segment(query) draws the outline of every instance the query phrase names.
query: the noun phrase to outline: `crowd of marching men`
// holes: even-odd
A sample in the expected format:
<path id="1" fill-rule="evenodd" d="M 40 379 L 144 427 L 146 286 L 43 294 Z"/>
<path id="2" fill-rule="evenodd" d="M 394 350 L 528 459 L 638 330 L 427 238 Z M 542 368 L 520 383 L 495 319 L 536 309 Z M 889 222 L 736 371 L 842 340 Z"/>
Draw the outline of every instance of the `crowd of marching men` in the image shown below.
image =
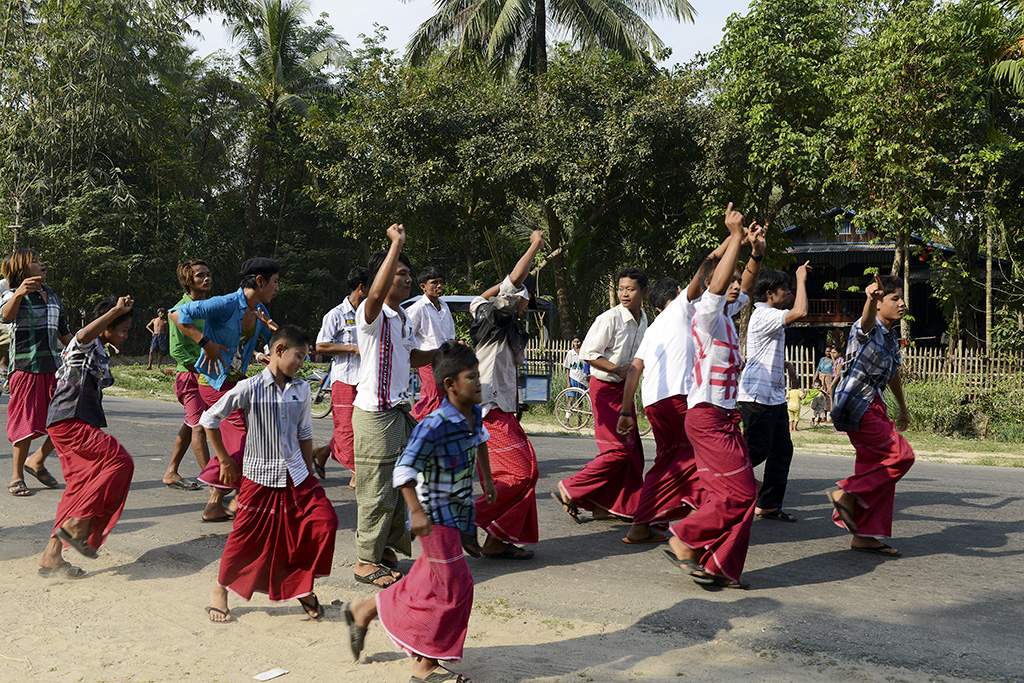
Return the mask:
<path id="1" fill-rule="evenodd" d="M 190 259 L 177 268 L 183 296 L 167 314 L 150 322 L 154 352 L 167 348 L 178 365 L 174 392 L 186 411 L 163 482 L 173 489 L 200 490 L 177 471 L 190 446 L 209 492 L 202 521 L 231 524 L 207 613 L 214 623 L 230 622 L 229 593 L 246 601 L 257 591 L 274 602 L 297 601 L 312 620 L 324 616 L 313 582 L 331 572 L 338 518 L 321 485 L 329 458 L 351 470 L 357 505 L 355 580 L 383 589 L 374 598 L 342 605 L 346 638 L 356 661 L 375 617 L 395 644 L 413 657 L 412 683 L 470 680 L 443 665 L 461 659 L 473 597 L 473 580 L 464 555 L 500 561 L 531 561 L 539 538 L 536 493 L 539 472 L 533 447 L 518 420 L 517 369 L 524 359 L 527 336 L 520 319 L 534 295 L 527 276 L 545 241 L 538 230 L 509 275 L 471 301 L 473 348 L 458 341 L 438 269 L 420 270 L 421 298 L 404 311 L 413 281 L 404 225 L 388 227 L 389 247 L 349 274 L 350 295 L 326 314 L 316 340 L 295 325 L 276 325 L 267 307 L 279 289 L 280 264 L 257 257 L 242 264 L 240 287 L 228 295 L 210 296 L 213 278 L 206 261 Z M 574 522 L 583 512 L 631 523 L 624 543 L 667 543 L 666 558 L 687 577 L 706 588 L 748 588 L 742 576 L 754 518 L 796 523 L 783 506 L 793 453 L 786 387 L 799 388 L 795 373 L 785 361 L 785 329 L 807 315 L 807 262 L 791 275 L 760 267 L 766 251 L 764 230 L 729 206 L 724 217 L 728 235 L 686 283 L 668 277 L 651 284 L 641 268 L 626 268 L 618 273 L 618 305 L 598 316 L 576 349 L 578 361 L 589 364 L 597 456 L 550 492 Z M 47 487 L 59 486 L 45 459 L 56 448 L 65 485 L 49 541 L 38 561 L 40 577 L 80 578 L 87 573 L 64 558 L 67 549 L 94 559 L 123 510 L 134 470 L 132 458 L 106 428 L 101 391 L 113 383 L 108 352 L 124 343 L 133 318 L 132 297 L 111 297 L 98 303 L 87 326 L 72 334 L 58 295 L 45 284 L 46 268 L 37 252 L 20 248 L 2 262 L 9 289 L 0 298 L 2 323 L 12 324 L 7 433 L 15 455 L 10 495 L 27 496 L 26 472 Z M 863 314 L 850 333 L 842 370 L 831 396 L 833 426 L 847 433 L 857 452 L 854 473 L 828 494 L 835 524 L 852 535 L 850 549 L 894 558 L 901 553 L 881 540 L 891 536 L 895 485 L 915 459 L 901 431 L 909 420 L 897 370 L 902 361 L 895 326 L 906 312 L 899 280 L 877 276 L 866 288 Z M 309 384 L 295 377 L 312 352 L 331 358 L 332 440 L 314 449 Z M 637 390 L 653 430 L 657 453 L 647 473 L 633 405 Z M 744 363 L 733 318 L 753 298 Z M 899 405 L 897 424 L 888 419 L 881 391 L 890 386 Z M 406 575 L 398 570 L 399 555 L 412 556 L 412 536 L 420 539 L 419 555 Z M 408 379 L 414 367 L 421 378 L 421 398 L 410 408 Z M 642 305 L 646 298 L 658 315 L 650 325 Z M 474 471 L 478 474 L 483 495 L 473 494 Z M 764 463 L 763 481 L 756 481 L 753 468 Z M 248 378 L 253 359 L 265 367 Z M 32 440 L 46 439 L 30 456 Z"/>

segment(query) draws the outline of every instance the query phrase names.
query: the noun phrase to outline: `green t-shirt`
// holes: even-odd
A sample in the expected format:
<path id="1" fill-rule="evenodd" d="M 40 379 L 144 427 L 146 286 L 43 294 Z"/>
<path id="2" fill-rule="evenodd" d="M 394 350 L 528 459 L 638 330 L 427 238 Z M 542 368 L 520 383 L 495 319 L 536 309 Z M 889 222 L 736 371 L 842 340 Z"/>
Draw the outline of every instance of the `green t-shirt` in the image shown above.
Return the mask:
<path id="1" fill-rule="evenodd" d="M 169 326 L 169 351 L 171 356 L 177 363 L 177 372 L 189 372 L 189 366 L 194 366 L 200 355 L 201 349 L 197 343 L 180 331 L 176 324 L 171 322 Z M 174 306 L 179 307 L 194 300 L 186 293 Z M 204 328 L 204 321 L 196 319 L 193 323 L 201 332 Z"/>

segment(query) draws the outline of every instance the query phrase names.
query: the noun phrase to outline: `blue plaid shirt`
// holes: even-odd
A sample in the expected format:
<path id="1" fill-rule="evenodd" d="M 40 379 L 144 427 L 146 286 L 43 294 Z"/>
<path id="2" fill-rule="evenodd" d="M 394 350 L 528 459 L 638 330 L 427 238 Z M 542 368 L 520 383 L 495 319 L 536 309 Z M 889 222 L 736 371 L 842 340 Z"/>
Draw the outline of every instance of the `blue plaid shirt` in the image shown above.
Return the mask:
<path id="1" fill-rule="evenodd" d="M 860 319 L 854 324 L 848 342 L 840 380 L 835 390 L 832 417 L 835 428 L 844 431 L 857 431 L 862 417 L 868 408 L 896 374 L 899 366 L 903 364 L 898 335 L 877 320 L 869 333 L 863 333 Z"/>
<path id="2" fill-rule="evenodd" d="M 482 411 L 479 405 L 473 407 L 473 425 L 445 398 L 439 408 L 428 415 L 414 428 L 409 442 L 394 468 L 393 485 L 397 488 L 413 480 L 417 481 L 417 494 L 421 505 L 435 524 L 447 526 L 471 533 L 474 529 L 473 473 L 478 446 L 490 438 L 483 421 Z"/>

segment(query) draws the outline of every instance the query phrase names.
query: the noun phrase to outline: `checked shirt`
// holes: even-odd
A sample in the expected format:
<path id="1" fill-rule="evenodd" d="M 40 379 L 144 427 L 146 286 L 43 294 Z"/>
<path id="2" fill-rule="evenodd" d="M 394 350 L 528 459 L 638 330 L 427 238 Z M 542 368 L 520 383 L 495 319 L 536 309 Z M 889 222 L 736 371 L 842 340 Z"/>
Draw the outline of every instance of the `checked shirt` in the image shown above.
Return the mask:
<path id="1" fill-rule="evenodd" d="M 862 417 L 875 398 L 895 376 L 899 366 L 903 364 L 898 335 L 876 319 L 876 323 L 868 333 L 863 332 L 860 319 L 854 324 L 847 346 L 842 376 L 835 390 L 832 417 L 835 428 L 842 431 L 857 431 Z"/>

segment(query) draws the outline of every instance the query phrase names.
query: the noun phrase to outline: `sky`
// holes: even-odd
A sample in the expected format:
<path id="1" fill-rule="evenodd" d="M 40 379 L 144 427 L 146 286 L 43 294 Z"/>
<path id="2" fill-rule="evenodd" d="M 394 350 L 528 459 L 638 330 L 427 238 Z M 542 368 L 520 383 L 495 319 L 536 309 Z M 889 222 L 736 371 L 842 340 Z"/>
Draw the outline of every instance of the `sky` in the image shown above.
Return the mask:
<path id="1" fill-rule="evenodd" d="M 308 0 L 313 10 L 312 21 L 322 13 L 329 14 L 327 21 L 334 29 L 336 34 L 345 39 L 351 48 L 361 44 L 359 34 L 372 35 L 375 23 L 388 27 L 387 47 L 403 53 L 409 38 L 419 25 L 436 12 L 434 0 L 411 0 L 405 3 L 397 0 Z M 672 55 L 664 65 L 687 62 L 698 53 L 707 52 L 721 41 L 726 20 L 733 13 L 746 13 L 749 0 L 690 0 L 697 13 L 695 24 L 683 24 L 665 18 L 648 19 L 648 23 L 672 50 Z M 196 23 L 194 27 L 203 33 L 203 39 L 193 43 L 202 58 L 219 49 L 230 49 L 230 37 L 219 18 Z"/>

